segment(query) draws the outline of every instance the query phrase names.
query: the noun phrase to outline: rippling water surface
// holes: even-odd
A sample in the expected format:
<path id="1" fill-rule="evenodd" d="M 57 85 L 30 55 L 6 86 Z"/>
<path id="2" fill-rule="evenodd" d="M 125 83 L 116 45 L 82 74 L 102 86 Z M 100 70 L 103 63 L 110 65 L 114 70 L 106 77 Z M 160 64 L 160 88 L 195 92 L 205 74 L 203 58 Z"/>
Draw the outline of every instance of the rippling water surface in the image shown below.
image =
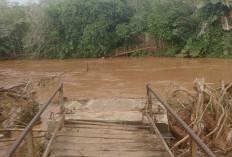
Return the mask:
<path id="1" fill-rule="evenodd" d="M 67 98 L 106 98 L 129 97 L 142 97 L 146 95 L 145 85 L 149 82 L 156 90 L 160 91 L 174 82 L 180 83 L 190 88 L 192 87 L 193 80 L 198 77 L 205 77 L 207 82 L 217 85 L 223 80 L 227 82 L 232 80 L 232 59 L 189 59 L 167 58 L 117 58 L 115 59 L 83 59 L 61 60 L 30 60 L 8 61 L 0 61 L 0 88 L 9 88 L 18 84 L 27 82 L 31 79 L 32 82 L 37 82 L 42 79 L 51 78 L 55 76 L 56 80 L 60 78 L 59 82 L 64 82 L 64 93 Z M 47 99 L 58 83 L 39 89 L 39 98 L 42 100 Z M 88 64 L 88 73 L 86 70 Z"/>
<path id="2" fill-rule="evenodd" d="M 33 84 L 37 86 L 36 91 L 38 94 L 38 101 L 42 102 L 46 101 L 56 87 L 60 82 L 64 82 L 64 96 L 70 99 L 85 98 L 131 98 L 146 97 L 146 83 L 151 83 L 154 89 L 155 89 L 162 94 L 164 89 L 175 82 L 183 85 L 187 88 L 191 89 L 193 80 L 198 77 L 205 77 L 206 81 L 215 86 L 220 84 L 220 80 L 224 80 L 225 83 L 232 80 L 232 59 L 188 59 L 166 58 L 117 58 L 115 59 L 83 59 L 61 60 L 30 60 L 8 61 L 0 61 L 0 88 L 4 88 L 7 89 L 20 84 L 27 83 L 30 79 Z M 12 143 L 5 143 L 0 145 L 2 151 L 0 151 L 0 156 L 5 153 L 8 148 Z M 51 106 L 45 117 L 49 117 L 50 110 L 55 112 L 56 108 Z"/>

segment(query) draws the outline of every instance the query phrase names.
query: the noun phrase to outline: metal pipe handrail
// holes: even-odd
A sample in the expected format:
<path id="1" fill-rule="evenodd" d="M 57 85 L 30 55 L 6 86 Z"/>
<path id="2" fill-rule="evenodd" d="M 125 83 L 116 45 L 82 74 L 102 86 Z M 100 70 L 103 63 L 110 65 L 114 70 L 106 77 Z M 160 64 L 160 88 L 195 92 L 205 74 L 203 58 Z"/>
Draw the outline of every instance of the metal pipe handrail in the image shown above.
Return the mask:
<path id="1" fill-rule="evenodd" d="M 151 126 L 152 129 L 153 127 L 153 129 L 158 136 L 162 144 L 167 152 L 169 156 L 170 157 L 174 157 L 173 153 L 172 152 L 169 148 L 166 142 L 162 136 L 162 135 L 155 124 L 153 120 L 148 113 L 145 113 L 146 116 Z"/>
<path id="2" fill-rule="evenodd" d="M 206 154 L 207 155 L 210 157 L 216 157 L 216 155 L 208 148 L 206 144 L 203 143 L 203 142 L 192 130 L 177 114 L 164 100 L 164 99 L 159 96 L 158 93 L 153 90 L 150 84 L 147 84 L 147 90 L 151 92 L 164 106 L 166 109 L 177 121 L 184 129 L 189 135 L 197 144 Z"/>
<path id="3" fill-rule="evenodd" d="M 20 136 L 12 146 L 5 156 L 3 157 L 11 157 L 16 150 L 19 146 L 30 131 L 34 125 L 38 120 L 44 111 L 50 103 L 57 93 L 59 91 L 63 89 L 63 84 L 61 83 L 53 93 L 48 100 L 42 107 L 39 111 L 30 122 L 27 126 L 23 132 Z"/>
<path id="4" fill-rule="evenodd" d="M 49 142 L 48 143 L 46 148 L 42 157 L 47 157 L 48 156 L 50 152 L 49 152 L 51 148 L 52 144 L 55 139 L 57 135 L 58 131 L 60 131 L 60 130 L 62 126 L 62 122 L 64 125 L 63 121 L 64 123 L 65 115 L 65 111 L 62 116 L 60 118 L 60 120 L 59 120 L 55 130 Z"/>

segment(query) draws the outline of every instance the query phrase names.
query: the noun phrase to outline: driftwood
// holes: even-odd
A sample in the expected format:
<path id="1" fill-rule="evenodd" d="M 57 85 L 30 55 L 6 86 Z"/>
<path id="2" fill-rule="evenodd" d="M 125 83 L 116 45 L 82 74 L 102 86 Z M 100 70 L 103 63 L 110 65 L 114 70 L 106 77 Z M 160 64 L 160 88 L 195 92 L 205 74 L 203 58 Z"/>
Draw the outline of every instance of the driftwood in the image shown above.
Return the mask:
<path id="1" fill-rule="evenodd" d="M 0 126 L 3 128 L 15 127 L 20 124 L 20 125 L 23 124 L 23 126 L 27 125 L 31 118 L 38 110 L 38 103 L 35 102 L 34 97 L 34 93 L 28 90 L 31 81 L 29 81 L 29 82 L 16 85 L 16 86 L 6 89 L 1 88 L 0 91 L 0 99 L 3 100 L 0 105 Z"/>
<path id="2" fill-rule="evenodd" d="M 7 92 L 7 90 L 2 88 L 0 88 L 0 93 L 3 92 Z"/>
<path id="3" fill-rule="evenodd" d="M 224 156 L 231 156 L 230 151 L 232 147 L 231 140 L 232 142 L 232 132 L 230 128 L 232 121 L 232 115 L 229 113 L 232 111 L 231 107 L 232 103 L 232 82 L 225 85 L 223 81 L 221 87 L 215 89 L 205 82 L 204 78 L 194 80 L 194 94 L 193 94 L 187 90 L 183 90 L 184 88 L 180 86 L 171 91 L 172 98 L 170 96 L 168 101 L 172 106 L 174 103 L 179 115 L 208 146 L 219 155 Z M 188 150 L 189 140 L 187 135 L 181 131 L 181 127 L 171 118 L 169 120 L 170 125 L 170 129 L 175 139 L 173 142 L 172 150 L 174 151 L 176 156 L 189 156 L 189 154 L 184 150 Z M 204 156 L 203 152 L 199 152 L 198 156 Z M 221 149 L 223 151 L 217 151 Z"/>
<path id="4" fill-rule="evenodd" d="M 208 26 L 208 23 L 206 22 L 202 24 L 201 30 L 197 36 L 197 38 L 200 38 L 205 32 Z"/>
<path id="5" fill-rule="evenodd" d="M 21 83 L 23 84 L 19 84 L 8 89 L 6 90 L 10 91 L 14 91 L 18 89 L 18 88 L 22 88 L 26 86 L 26 83 Z"/>
<path id="6" fill-rule="evenodd" d="M 22 92 L 22 96 L 24 94 L 28 87 L 31 81 L 31 78 L 26 85 Z"/>

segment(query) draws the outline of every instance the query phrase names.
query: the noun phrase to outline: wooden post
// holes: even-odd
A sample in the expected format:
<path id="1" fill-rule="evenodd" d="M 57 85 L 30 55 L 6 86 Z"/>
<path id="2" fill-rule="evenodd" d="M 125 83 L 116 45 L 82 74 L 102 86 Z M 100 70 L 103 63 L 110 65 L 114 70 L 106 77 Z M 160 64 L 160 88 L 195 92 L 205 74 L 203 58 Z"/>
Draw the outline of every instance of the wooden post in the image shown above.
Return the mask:
<path id="1" fill-rule="evenodd" d="M 53 134 L 45 150 L 43 154 L 43 157 L 47 157 L 48 156 L 50 152 L 51 146 L 58 132 L 62 126 L 62 122 L 63 122 L 65 117 L 65 113 L 63 113 L 60 118 L 59 123 L 58 121 L 58 125 Z"/>
<path id="2" fill-rule="evenodd" d="M 33 133 L 32 129 L 28 132 L 27 136 L 27 140 L 28 152 L 28 156 L 31 157 L 35 157 L 34 146 Z"/>
<path id="3" fill-rule="evenodd" d="M 152 108 L 152 101 L 151 94 L 149 89 L 147 89 L 148 102 L 148 106 L 147 107 L 149 108 L 147 108 L 151 117 L 153 117 Z"/>
<path id="4" fill-rule="evenodd" d="M 191 138 L 190 145 L 190 151 L 191 157 L 197 157 L 197 145 L 195 141 Z"/>
<path id="5" fill-rule="evenodd" d="M 150 117 L 153 117 L 152 110 L 152 104 L 151 93 L 148 87 L 147 88 L 147 102 L 148 100 L 146 110 L 147 113 L 147 109 L 149 113 L 148 113 Z M 153 131 L 152 126 L 150 126 L 150 133 L 153 134 L 154 133 L 154 129 Z M 152 120 L 154 120 L 153 118 Z"/>
<path id="6" fill-rule="evenodd" d="M 63 99 L 63 85 L 62 85 L 59 91 L 59 96 L 60 110 L 60 114 L 62 114 L 64 110 Z"/>

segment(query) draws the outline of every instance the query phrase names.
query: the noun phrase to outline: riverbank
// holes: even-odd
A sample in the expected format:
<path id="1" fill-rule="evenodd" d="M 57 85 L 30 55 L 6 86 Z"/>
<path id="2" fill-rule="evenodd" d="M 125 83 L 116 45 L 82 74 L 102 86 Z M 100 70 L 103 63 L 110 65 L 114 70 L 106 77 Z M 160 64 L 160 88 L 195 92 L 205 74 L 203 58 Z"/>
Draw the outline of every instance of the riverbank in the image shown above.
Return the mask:
<path id="1" fill-rule="evenodd" d="M 103 59 L 120 58 L 158 58 L 165 58 L 190 59 L 211 59 L 209 58 L 216 59 L 231 59 L 232 57 L 232 55 L 224 55 L 218 56 L 212 55 L 208 55 L 204 57 L 190 57 L 178 55 L 176 55 L 160 52 L 153 52 L 141 51 L 137 51 L 139 52 L 134 52 L 130 54 L 123 55 L 118 57 L 111 56 L 107 56 L 96 58 L 79 58 L 75 57 L 57 58 L 47 58 L 35 56 L 34 54 L 30 54 L 14 56 L 2 57 L 0 57 L 0 61 L 9 61 L 13 60 L 17 61 L 18 60 L 55 60 L 60 59 L 58 60 L 76 59 Z"/>

